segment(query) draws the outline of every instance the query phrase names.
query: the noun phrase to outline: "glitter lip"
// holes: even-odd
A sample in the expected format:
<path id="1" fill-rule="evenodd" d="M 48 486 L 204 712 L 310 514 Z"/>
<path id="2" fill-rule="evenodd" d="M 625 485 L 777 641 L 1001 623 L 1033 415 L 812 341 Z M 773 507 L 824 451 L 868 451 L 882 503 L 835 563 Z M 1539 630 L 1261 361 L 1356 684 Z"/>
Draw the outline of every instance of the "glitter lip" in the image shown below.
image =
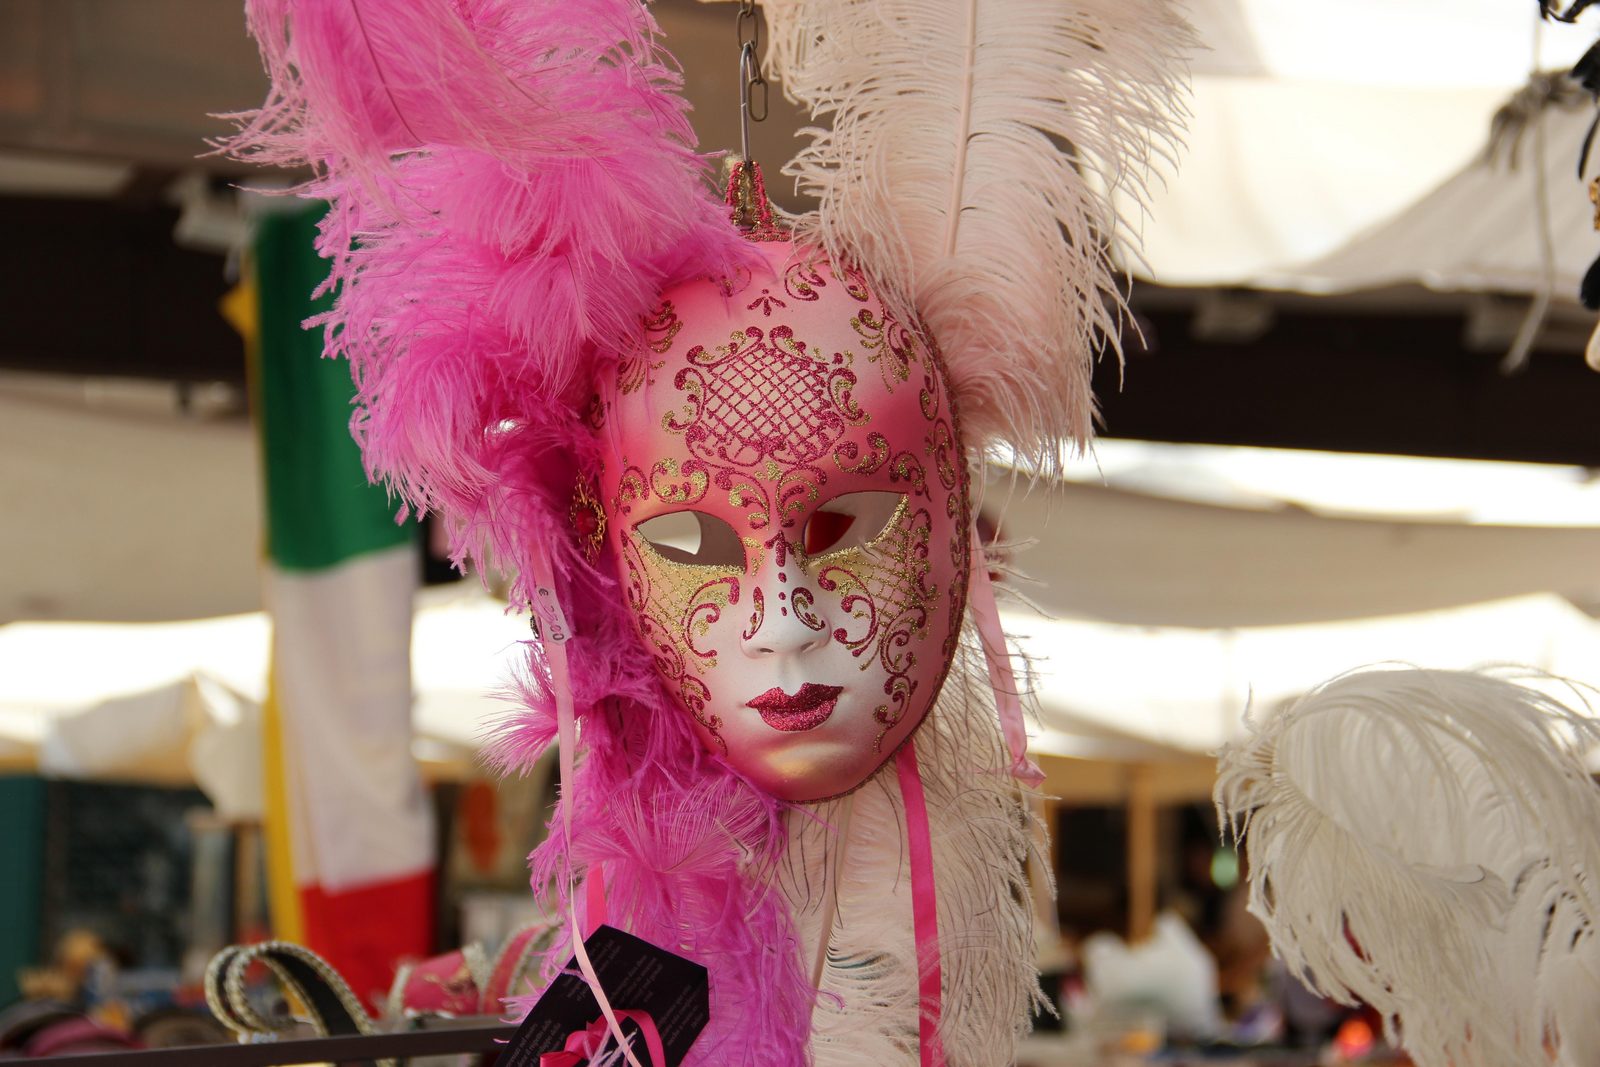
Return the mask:
<path id="1" fill-rule="evenodd" d="M 757 712 L 768 726 L 778 731 L 797 732 L 813 729 L 827 720 L 834 711 L 837 698 L 842 691 L 842 686 L 826 686 L 807 682 L 793 695 L 786 694 L 780 687 L 775 687 L 746 703 Z"/>

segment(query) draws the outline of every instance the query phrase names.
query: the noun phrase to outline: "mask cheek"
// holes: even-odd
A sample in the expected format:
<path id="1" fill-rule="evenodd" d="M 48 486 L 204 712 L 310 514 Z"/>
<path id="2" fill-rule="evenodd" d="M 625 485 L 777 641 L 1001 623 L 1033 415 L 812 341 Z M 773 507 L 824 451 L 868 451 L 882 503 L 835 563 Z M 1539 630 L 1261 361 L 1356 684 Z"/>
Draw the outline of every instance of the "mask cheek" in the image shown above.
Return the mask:
<path id="1" fill-rule="evenodd" d="M 726 623 L 734 619 L 741 597 L 741 583 L 739 575 L 724 574 L 716 577 L 707 577 L 697 585 L 681 609 L 682 628 L 684 643 L 700 669 L 709 672 L 716 668 L 720 659 L 737 651 L 728 644 Z"/>
<path id="2" fill-rule="evenodd" d="M 929 545 L 932 527 L 927 510 L 919 509 L 907 514 L 901 525 L 889 535 L 862 575 L 876 613 L 876 632 L 868 650 L 884 679 L 882 691 L 886 701 L 879 718 L 887 732 L 909 714 L 919 717 L 932 697 L 943 669 L 942 641 L 929 639 L 933 632 L 942 626 L 941 597 L 948 595 L 946 584 L 939 581 L 929 560 Z"/>
<path id="3" fill-rule="evenodd" d="M 869 579 L 871 565 L 858 555 L 852 559 L 826 565 L 818 571 L 816 584 L 830 611 L 833 639 L 859 658 L 868 658 L 879 629 L 879 612 Z"/>
<path id="4" fill-rule="evenodd" d="M 737 629 L 743 590 L 742 575 L 721 568 L 683 565 L 661 559 L 631 531 L 624 540 L 624 560 L 631 604 L 639 634 L 651 653 L 658 673 L 668 689 L 718 748 L 726 752 L 722 719 L 713 710 L 717 669 L 720 660 L 738 652 L 728 635 Z"/>

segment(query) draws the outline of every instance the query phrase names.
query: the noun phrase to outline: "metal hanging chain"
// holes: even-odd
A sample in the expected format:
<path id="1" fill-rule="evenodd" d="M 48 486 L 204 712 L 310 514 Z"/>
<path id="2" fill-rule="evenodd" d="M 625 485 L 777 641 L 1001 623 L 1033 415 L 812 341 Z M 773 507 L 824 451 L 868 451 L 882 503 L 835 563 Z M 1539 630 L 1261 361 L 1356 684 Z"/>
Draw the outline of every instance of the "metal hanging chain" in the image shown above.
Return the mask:
<path id="1" fill-rule="evenodd" d="M 736 37 L 739 47 L 740 119 L 741 157 L 745 162 L 751 161 L 749 141 L 749 123 L 765 121 L 768 115 L 767 82 L 762 73 L 759 59 L 760 43 L 760 22 L 754 0 L 741 0 L 736 17 Z M 755 90 L 759 90 L 758 105 L 753 107 L 752 100 Z"/>
<path id="2" fill-rule="evenodd" d="M 736 39 L 739 46 L 740 156 L 731 162 L 725 201 L 731 210 L 730 219 L 746 238 L 758 241 L 788 240 L 788 230 L 776 223 L 759 166 L 752 158 L 749 133 L 750 122 L 763 122 L 768 116 L 767 82 L 760 67 L 761 24 L 754 0 L 740 0 L 736 21 Z"/>
<path id="3" fill-rule="evenodd" d="M 736 17 L 736 36 L 741 47 L 748 43 L 759 48 L 760 38 L 760 24 L 754 0 L 740 0 L 739 7 Z"/>

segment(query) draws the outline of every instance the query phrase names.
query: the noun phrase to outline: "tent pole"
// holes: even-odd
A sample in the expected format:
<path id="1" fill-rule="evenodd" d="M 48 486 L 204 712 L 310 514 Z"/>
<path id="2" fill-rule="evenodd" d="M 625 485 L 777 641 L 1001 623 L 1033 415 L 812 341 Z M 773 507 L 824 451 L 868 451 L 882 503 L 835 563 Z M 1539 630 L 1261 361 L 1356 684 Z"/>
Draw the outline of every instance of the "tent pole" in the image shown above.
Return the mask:
<path id="1" fill-rule="evenodd" d="M 1131 945 L 1146 939 L 1152 933 L 1156 909 L 1157 867 L 1157 809 L 1153 786 L 1153 766 L 1141 763 L 1128 765 L 1127 828 L 1127 875 L 1129 892 L 1128 939 Z"/>
<path id="2" fill-rule="evenodd" d="M 1030 852 L 1028 867 L 1028 878 L 1037 929 L 1044 931 L 1046 944 L 1057 945 L 1061 940 L 1060 920 L 1056 905 L 1056 875 L 1059 868 L 1059 842 L 1054 831 L 1054 814 L 1060 804 L 1041 795 L 1033 795 L 1027 801 L 1034 823 L 1032 831 L 1033 847 Z"/>

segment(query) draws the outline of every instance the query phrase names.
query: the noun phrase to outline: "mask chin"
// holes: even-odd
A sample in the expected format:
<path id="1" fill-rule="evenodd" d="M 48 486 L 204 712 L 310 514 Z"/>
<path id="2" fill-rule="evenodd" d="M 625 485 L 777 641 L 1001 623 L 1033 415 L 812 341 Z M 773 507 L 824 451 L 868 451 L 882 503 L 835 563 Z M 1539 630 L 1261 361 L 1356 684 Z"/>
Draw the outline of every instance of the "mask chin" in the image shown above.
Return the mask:
<path id="1" fill-rule="evenodd" d="M 938 695 L 959 634 L 970 562 L 965 461 L 939 360 L 915 330 L 893 318 L 860 276 L 799 255 L 787 241 L 760 246 L 769 268 L 731 286 L 701 281 L 670 289 L 646 324 L 646 344 L 623 359 L 600 399 L 603 466 L 600 491 L 608 535 L 636 627 L 660 675 L 706 745 L 759 787 L 782 800 L 809 802 L 847 793 L 871 776 L 917 728 Z"/>

